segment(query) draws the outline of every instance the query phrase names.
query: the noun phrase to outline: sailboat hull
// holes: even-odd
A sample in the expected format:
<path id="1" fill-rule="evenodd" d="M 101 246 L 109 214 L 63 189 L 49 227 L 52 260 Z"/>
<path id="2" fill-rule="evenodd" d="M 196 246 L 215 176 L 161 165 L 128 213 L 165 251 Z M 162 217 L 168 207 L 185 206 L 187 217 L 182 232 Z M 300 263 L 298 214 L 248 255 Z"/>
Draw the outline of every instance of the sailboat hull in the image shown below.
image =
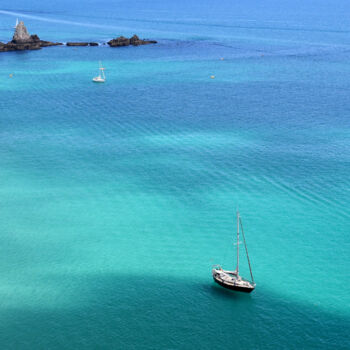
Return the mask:
<path id="1" fill-rule="evenodd" d="M 92 79 L 93 82 L 98 83 L 104 83 L 105 81 L 105 79 L 98 77 L 96 77 Z"/>
<path id="2" fill-rule="evenodd" d="M 251 288 L 243 287 L 226 283 L 225 282 L 215 278 L 215 276 L 213 276 L 214 281 L 221 286 L 227 289 L 235 291 L 247 293 L 251 293 L 255 288 Z"/>
<path id="3" fill-rule="evenodd" d="M 238 211 L 237 212 L 237 268 L 233 271 L 225 270 L 219 265 L 214 265 L 212 271 L 212 275 L 215 282 L 224 288 L 235 291 L 247 293 L 251 293 L 255 288 L 256 284 L 254 282 L 253 276 L 251 268 L 250 261 L 246 244 L 245 239 L 242 223 Z M 245 279 L 239 275 L 239 246 L 240 242 L 239 238 L 240 228 L 241 226 L 243 240 L 246 252 L 250 272 L 251 278 L 251 282 Z"/>
<path id="4" fill-rule="evenodd" d="M 255 288 L 255 283 L 250 282 L 244 279 L 238 275 L 237 271 L 232 271 L 224 270 L 220 267 L 217 267 L 212 270 L 212 275 L 215 282 L 221 286 L 227 289 L 240 292 L 251 293 Z"/>

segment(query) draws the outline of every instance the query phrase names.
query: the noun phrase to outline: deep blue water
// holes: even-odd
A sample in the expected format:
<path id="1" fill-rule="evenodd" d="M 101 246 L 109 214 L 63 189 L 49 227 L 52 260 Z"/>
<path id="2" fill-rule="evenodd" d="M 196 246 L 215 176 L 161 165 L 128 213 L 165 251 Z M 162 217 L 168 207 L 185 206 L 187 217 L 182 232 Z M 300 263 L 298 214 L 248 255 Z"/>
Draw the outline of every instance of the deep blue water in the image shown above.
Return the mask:
<path id="1" fill-rule="evenodd" d="M 349 264 L 350 176 L 350 4 L 345 1 L 242 1 L 127 1 L 34 2 L 21 0 L 0 5 L 0 42 L 10 41 L 17 17 L 44 40 L 72 41 L 93 40 L 101 43 L 119 35 L 144 37 L 159 40 L 158 45 L 112 49 L 106 46 L 79 48 L 51 47 L 39 51 L 0 53 L 0 343 L 2 349 L 348 349 L 350 326 Z M 219 263 L 228 268 L 235 268 L 234 223 L 236 206 L 241 212 L 257 288 L 250 296 L 229 292 L 212 283 L 211 265 Z M 107 83 L 99 85 L 91 83 L 101 59 L 106 69 Z M 242 273 L 248 277 L 248 267 L 243 259 Z"/>

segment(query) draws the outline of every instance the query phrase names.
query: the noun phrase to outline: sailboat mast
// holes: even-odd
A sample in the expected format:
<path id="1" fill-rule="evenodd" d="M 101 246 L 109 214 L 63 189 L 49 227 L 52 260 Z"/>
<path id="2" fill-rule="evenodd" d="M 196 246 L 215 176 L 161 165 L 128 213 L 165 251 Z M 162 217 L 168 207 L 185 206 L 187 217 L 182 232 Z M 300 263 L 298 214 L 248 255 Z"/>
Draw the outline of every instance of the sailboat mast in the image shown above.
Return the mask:
<path id="1" fill-rule="evenodd" d="M 236 267 L 237 274 L 238 276 L 239 270 L 239 213 L 237 210 L 237 269 Z"/>
<path id="2" fill-rule="evenodd" d="M 254 280 L 252 272 L 251 265 L 250 261 L 247 247 L 246 243 L 245 238 L 243 227 L 241 219 L 239 217 L 239 220 L 242 232 L 243 239 L 246 252 L 248 263 L 249 267 L 252 280 L 252 281 L 254 284 Z"/>
<path id="3" fill-rule="evenodd" d="M 100 75 L 103 79 L 105 79 L 104 66 L 103 68 L 102 63 L 103 62 L 99 61 L 99 65 Z"/>

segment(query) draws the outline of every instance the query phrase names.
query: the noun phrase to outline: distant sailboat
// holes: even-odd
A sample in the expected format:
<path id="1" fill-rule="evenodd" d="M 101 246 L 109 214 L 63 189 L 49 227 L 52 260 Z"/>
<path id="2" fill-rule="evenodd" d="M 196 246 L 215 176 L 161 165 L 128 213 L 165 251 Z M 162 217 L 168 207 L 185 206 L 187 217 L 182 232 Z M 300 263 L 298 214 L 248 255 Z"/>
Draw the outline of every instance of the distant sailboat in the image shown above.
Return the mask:
<path id="1" fill-rule="evenodd" d="M 16 25 L 15 23 L 14 29 L 16 29 L 19 23 L 18 17 L 16 20 Z"/>
<path id="2" fill-rule="evenodd" d="M 105 69 L 102 65 L 101 60 L 99 63 L 99 74 L 98 76 L 93 78 L 93 82 L 99 83 L 103 83 L 107 80 L 106 79 L 104 71 Z"/>
<path id="3" fill-rule="evenodd" d="M 237 265 L 236 270 L 232 271 L 223 270 L 221 266 L 217 265 L 213 267 L 212 273 L 214 281 L 223 287 L 231 290 L 244 292 L 248 293 L 252 292 L 255 288 L 256 284 L 254 282 L 248 252 L 245 239 L 242 223 L 240 216 L 237 210 Z M 245 247 L 248 262 L 252 281 L 244 280 L 239 274 L 239 240 L 240 226 L 242 231 L 243 240 Z"/>

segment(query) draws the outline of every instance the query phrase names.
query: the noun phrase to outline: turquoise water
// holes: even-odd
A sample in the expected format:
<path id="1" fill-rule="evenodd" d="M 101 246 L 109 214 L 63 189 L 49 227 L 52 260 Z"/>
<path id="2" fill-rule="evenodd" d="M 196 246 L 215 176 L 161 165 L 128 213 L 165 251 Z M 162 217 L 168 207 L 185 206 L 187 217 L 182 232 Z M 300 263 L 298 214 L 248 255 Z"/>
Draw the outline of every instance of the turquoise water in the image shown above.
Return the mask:
<path id="1" fill-rule="evenodd" d="M 98 2 L 88 1 L 39 4 L 21 0 L 0 9 L 0 41 L 8 41 L 17 16 L 24 21 L 30 31 L 47 40 L 94 40 L 102 42 L 118 35 L 138 35 L 160 41 L 158 45 L 115 49 L 103 46 L 82 48 L 51 47 L 36 52 L 0 53 L 0 344 L 3 349 L 348 349 L 350 326 L 349 266 L 350 144 L 350 6 L 343 0 L 335 7 L 332 1 L 295 1 L 234 4 L 228 1 L 165 1 Z M 230 269 L 235 265 L 234 214 L 237 205 L 241 212 L 257 288 L 250 296 L 229 292 L 212 283 L 211 265 L 219 263 Z M 90 80 L 97 73 L 98 59 L 106 66 L 107 84 L 95 85 Z M 249 276 L 248 266 L 242 260 L 242 274 Z"/>

